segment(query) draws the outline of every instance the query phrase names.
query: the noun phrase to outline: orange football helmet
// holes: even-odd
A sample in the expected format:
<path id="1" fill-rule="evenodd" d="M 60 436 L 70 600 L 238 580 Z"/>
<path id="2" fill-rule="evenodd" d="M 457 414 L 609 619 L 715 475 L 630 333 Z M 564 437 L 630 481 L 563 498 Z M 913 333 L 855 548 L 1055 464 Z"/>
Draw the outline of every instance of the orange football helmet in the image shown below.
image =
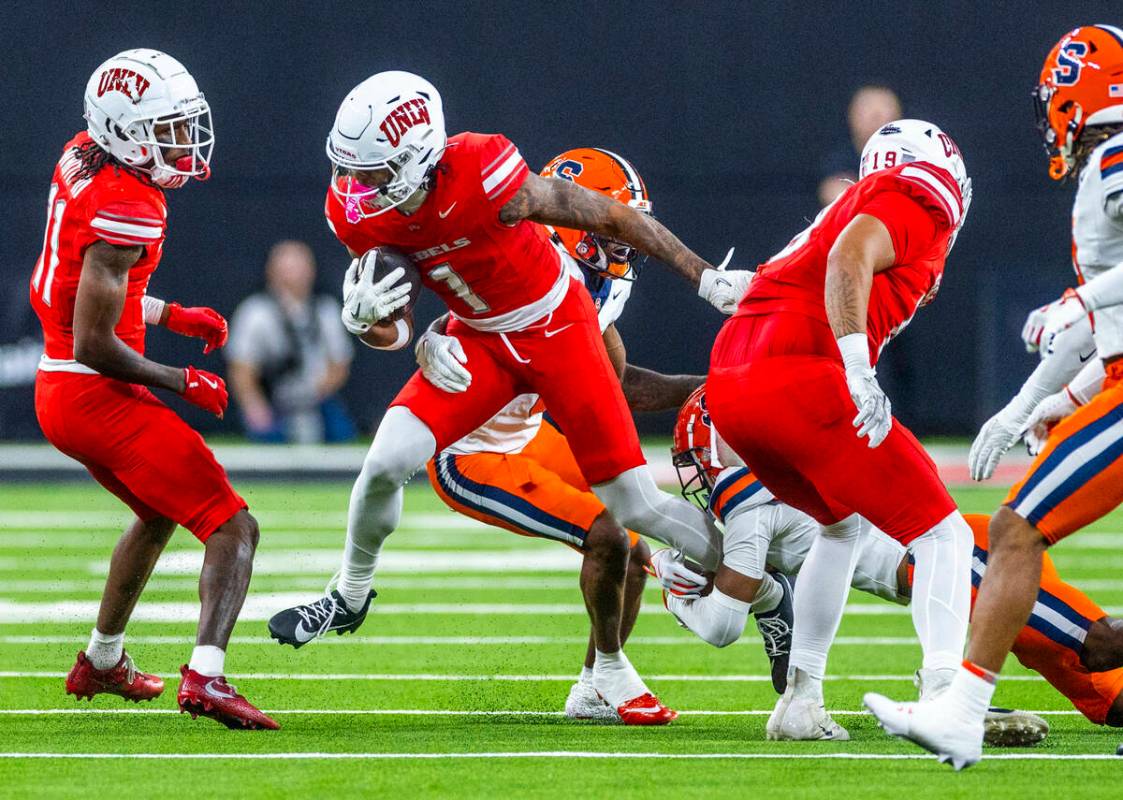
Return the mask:
<path id="1" fill-rule="evenodd" d="M 714 452 L 714 433 L 706 405 L 705 388 L 704 384 L 692 392 L 679 411 L 673 434 L 672 461 L 678 474 L 683 496 L 704 510 L 708 507 L 709 497 L 721 467 Z"/>
<path id="2" fill-rule="evenodd" d="M 620 156 L 601 148 L 576 148 L 558 155 L 543 168 L 540 175 L 571 181 L 588 189 L 598 192 L 647 214 L 652 214 L 652 205 L 642 178 L 630 163 Z M 597 274 L 614 279 L 634 280 L 639 266 L 639 252 L 629 245 L 584 231 L 548 226 L 555 241 L 579 262 Z"/>
<path id="3" fill-rule="evenodd" d="M 1076 166 L 1076 147 L 1086 127 L 1123 123 L 1123 29 L 1108 25 L 1090 25 L 1076 28 L 1064 35 L 1046 57 L 1038 84 L 1033 93 L 1038 127 L 1050 158 L 1049 175 L 1056 180 L 1066 177 Z"/>

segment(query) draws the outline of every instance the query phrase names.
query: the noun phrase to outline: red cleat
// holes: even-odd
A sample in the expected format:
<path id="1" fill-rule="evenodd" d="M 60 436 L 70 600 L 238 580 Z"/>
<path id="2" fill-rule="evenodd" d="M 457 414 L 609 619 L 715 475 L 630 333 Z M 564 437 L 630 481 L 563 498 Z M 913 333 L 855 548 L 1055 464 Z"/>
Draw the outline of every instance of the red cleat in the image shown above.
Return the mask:
<path id="1" fill-rule="evenodd" d="M 624 703 L 616 708 L 623 725 L 665 725 L 677 718 L 678 712 L 664 706 L 652 693 L 646 693 Z"/>
<path id="2" fill-rule="evenodd" d="M 232 729 L 264 729 L 275 730 L 280 728 L 279 724 L 258 709 L 226 682 L 225 676 L 205 676 L 183 665 L 180 670 L 182 676 L 177 698 L 181 712 L 189 713 L 193 719 L 202 716 L 209 717 Z"/>
<path id="3" fill-rule="evenodd" d="M 66 693 L 75 695 L 79 700 L 84 698 L 92 700 L 94 695 L 103 693 L 114 694 L 134 702 L 150 701 L 162 694 L 165 686 L 163 680 L 156 676 L 138 671 L 129 655 L 123 651 L 120 661 L 113 667 L 105 670 L 97 670 L 88 659 L 83 650 L 77 654 L 77 661 L 66 678 Z"/>

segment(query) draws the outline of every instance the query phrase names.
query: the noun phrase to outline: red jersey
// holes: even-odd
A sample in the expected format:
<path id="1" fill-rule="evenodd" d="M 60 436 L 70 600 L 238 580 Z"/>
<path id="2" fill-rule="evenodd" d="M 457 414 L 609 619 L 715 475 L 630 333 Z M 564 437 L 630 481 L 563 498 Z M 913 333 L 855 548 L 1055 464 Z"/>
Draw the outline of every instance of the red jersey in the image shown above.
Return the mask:
<path id="1" fill-rule="evenodd" d="M 451 137 L 438 167 L 435 185 L 418 210 L 408 215 L 392 210 L 375 217 L 350 221 L 344 204 L 329 188 L 325 208 L 328 223 L 340 242 L 359 255 L 376 246 L 391 246 L 408 254 L 420 271 L 424 285 L 438 294 L 456 316 L 481 329 L 513 330 L 554 310 L 548 306 L 538 314 L 538 301 L 557 294 L 555 308 L 567 286 L 559 255 L 543 226 L 525 219 L 508 226 L 499 220 L 499 211 L 522 185 L 530 171 L 516 147 L 503 135 L 463 133 Z"/>
<path id="2" fill-rule="evenodd" d="M 167 209 L 163 192 L 125 170 L 106 165 L 90 178 L 79 178 L 80 165 L 74 149 L 91 141 L 87 133 L 82 131 L 67 143 L 54 171 L 48 198 L 48 212 L 43 248 L 30 280 L 30 299 L 44 332 L 46 358 L 52 362 L 52 369 L 90 371 L 74 363 L 74 306 L 86 248 L 98 240 L 121 246 L 141 246 L 146 249 L 129 271 L 126 301 L 114 333 L 131 348 L 143 354 L 145 329 L 142 301 L 151 275 L 159 263 L 166 229 Z"/>
<path id="3" fill-rule="evenodd" d="M 871 352 L 871 363 L 875 363 L 883 346 L 909 323 L 919 308 L 931 301 L 938 291 L 951 239 L 964 214 L 958 185 L 947 171 L 926 162 L 915 162 L 872 174 L 847 189 L 783 250 L 760 267 L 735 316 L 757 316 L 780 312 L 794 313 L 816 320 L 829 329 L 824 297 L 827 256 L 840 233 L 859 213 L 877 217 L 890 233 L 896 257 L 893 267 L 874 275 L 867 313 L 867 331 Z M 827 354 L 839 356 L 833 345 Z"/>

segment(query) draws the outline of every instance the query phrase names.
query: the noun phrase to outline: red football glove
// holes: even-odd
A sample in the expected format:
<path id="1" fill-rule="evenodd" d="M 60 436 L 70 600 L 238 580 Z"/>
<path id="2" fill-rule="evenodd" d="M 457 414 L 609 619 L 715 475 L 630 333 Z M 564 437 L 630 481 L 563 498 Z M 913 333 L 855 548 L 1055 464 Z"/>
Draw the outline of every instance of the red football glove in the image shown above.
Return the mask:
<path id="1" fill-rule="evenodd" d="M 178 334 L 205 339 L 204 355 L 226 344 L 228 335 L 228 327 L 226 319 L 213 309 L 205 307 L 184 307 L 177 303 L 168 303 L 165 327 Z"/>
<path id="2" fill-rule="evenodd" d="M 224 380 L 215 374 L 188 366 L 185 370 L 185 388 L 182 394 L 185 400 L 217 416 L 222 419 L 228 403 L 228 394 Z"/>

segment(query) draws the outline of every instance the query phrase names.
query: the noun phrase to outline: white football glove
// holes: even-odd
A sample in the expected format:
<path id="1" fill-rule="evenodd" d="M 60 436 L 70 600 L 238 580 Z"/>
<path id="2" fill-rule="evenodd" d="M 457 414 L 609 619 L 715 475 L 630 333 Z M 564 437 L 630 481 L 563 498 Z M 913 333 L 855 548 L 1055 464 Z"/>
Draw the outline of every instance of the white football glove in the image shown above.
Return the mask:
<path id="1" fill-rule="evenodd" d="M 677 597 L 699 597 L 708 584 L 708 579 L 690 569 L 684 564 L 681 552 L 668 548 L 662 548 L 652 554 L 645 570 L 657 580 L 664 590 Z"/>
<path id="2" fill-rule="evenodd" d="M 1054 305 L 1051 311 L 1047 314 L 1040 337 L 1041 346 L 1046 348 L 1047 352 L 1052 352 L 1052 345 L 1054 337 L 1085 319 L 1089 313 L 1082 299 L 1077 291 L 1071 288 L 1066 290 L 1060 301 Z"/>
<path id="3" fill-rule="evenodd" d="M 1078 407 L 1070 392 L 1065 389 L 1046 398 L 1034 409 L 1024 427 L 1023 431 L 1027 452 L 1035 458 L 1044 448 L 1052 427 L 1062 419 L 1075 412 Z"/>
<path id="4" fill-rule="evenodd" d="M 455 337 L 438 333 L 428 329 L 419 339 L 415 347 L 415 355 L 424 378 L 438 388 L 450 393 L 458 393 L 466 391 L 470 386 L 472 378 L 471 373 L 463 366 L 467 361 L 467 357 L 459 340 Z"/>
<path id="5" fill-rule="evenodd" d="M 733 254 L 733 248 L 731 248 L 722 262 L 717 267 L 704 270 L 701 276 L 698 293 L 700 297 L 713 305 L 724 314 L 733 315 L 756 273 L 748 270 L 726 270 Z"/>
<path id="6" fill-rule="evenodd" d="M 978 481 L 986 480 L 992 476 L 1001 458 L 1020 438 L 1023 428 L 1023 420 L 1016 418 L 1008 405 L 989 419 L 980 430 L 970 448 L 968 462 L 971 479 Z"/>
<path id="7" fill-rule="evenodd" d="M 1049 313 L 1055 305 L 1051 303 L 1031 311 L 1028 315 L 1022 330 L 1021 335 L 1027 352 L 1036 352 L 1041 348 L 1042 335 Z"/>
<path id="8" fill-rule="evenodd" d="M 364 269 L 359 276 L 360 259 L 354 259 L 345 275 L 343 287 L 343 304 L 341 318 L 346 329 L 356 335 L 363 335 L 374 325 L 386 319 L 409 302 L 409 295 L 412 288 L 410 282 L 398 283 L 406 272 L 401 268 L 396 268 L 376 283 L 373 279 L 374 271 L 373 267 Z"/>
<path id="9" fill-rule="evenodd" d="M 869 437 L 868 445 L 871 449 L 879 446 L 889 434 L 893 423 L 891 403 L 876 380 L 876 371 L 873 367 L 851 366 L 844 371 L 850 395 L 858 411 L 853 423 L 859 437 Z"/>

